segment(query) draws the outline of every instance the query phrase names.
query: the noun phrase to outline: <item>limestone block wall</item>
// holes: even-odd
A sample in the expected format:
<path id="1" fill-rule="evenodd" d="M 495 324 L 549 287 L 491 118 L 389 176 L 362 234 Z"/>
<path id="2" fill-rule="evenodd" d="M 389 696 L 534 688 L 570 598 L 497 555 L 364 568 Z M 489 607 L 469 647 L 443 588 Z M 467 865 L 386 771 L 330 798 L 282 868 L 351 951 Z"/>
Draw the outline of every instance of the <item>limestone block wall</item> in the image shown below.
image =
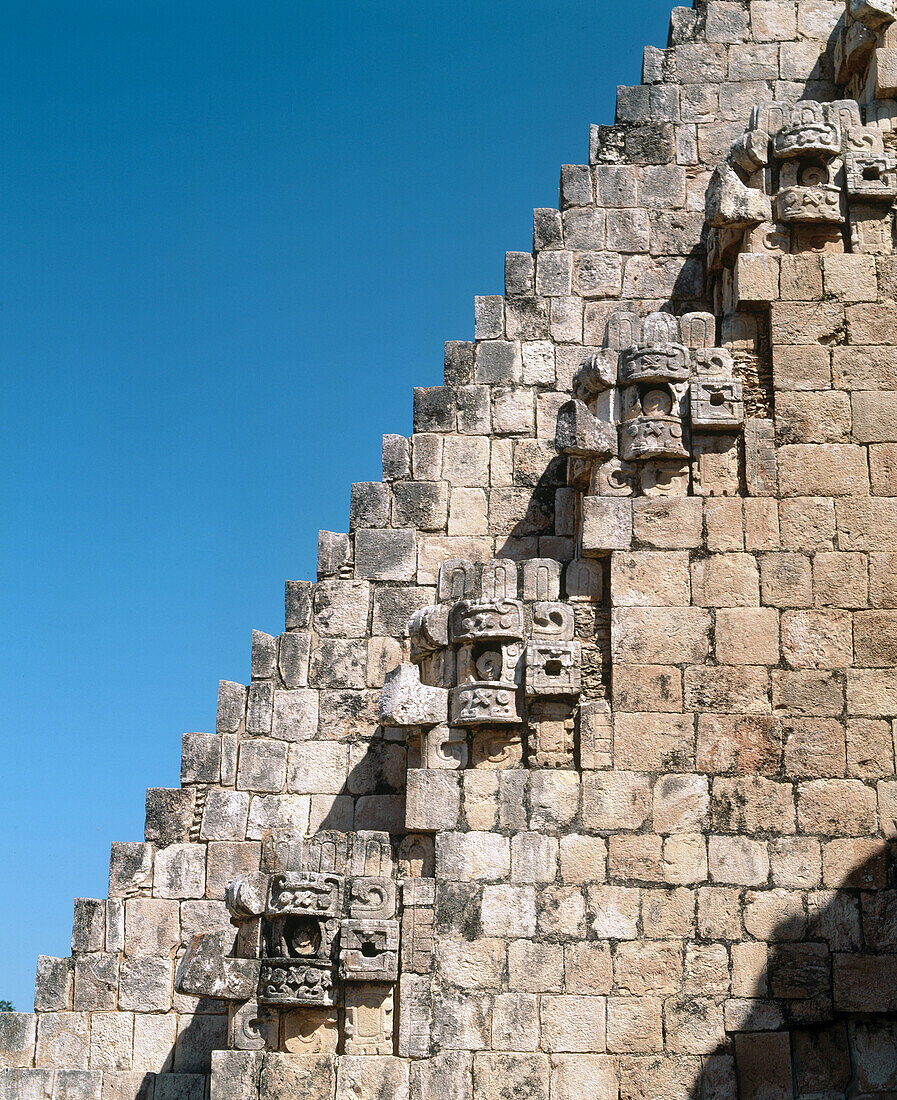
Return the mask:
<path id="1" fill-rule="evenodd" d="M 588 1100 L 883 1097 L 897 1092 L 897 901 L 889 858 L 897 827 L 894 721 L 897 716 L 897 273 L 893 247 L 894 10 L 886 0 L 702 0 L 673 12 L 667 49 L 646 49 L 642 84 L 619 90 L 616 124 L 591 127 L 588 163 L 562 167 L 558 209 L 535 210 L 532 253 L 507 253 L 505 295 L 475 299 L 475 340 L 445 344 L 445 386 L 415 389 L 412 437 L 384 436 L 382 482 L 354 484 L 347 533 L 321 532 L 317 583 L 287 581 L 283 634 L 252 633 L 250 684 L 220 684 L 216 732 L 184 734 L 181 788 L 148 790 L 145 839 L 112 845 L 108 898 L 76 900 L 70 959 L 39 959 L 34 1012 L 0 1014 L 2 1100 L 251 1100 L 255 1097 Z"/>

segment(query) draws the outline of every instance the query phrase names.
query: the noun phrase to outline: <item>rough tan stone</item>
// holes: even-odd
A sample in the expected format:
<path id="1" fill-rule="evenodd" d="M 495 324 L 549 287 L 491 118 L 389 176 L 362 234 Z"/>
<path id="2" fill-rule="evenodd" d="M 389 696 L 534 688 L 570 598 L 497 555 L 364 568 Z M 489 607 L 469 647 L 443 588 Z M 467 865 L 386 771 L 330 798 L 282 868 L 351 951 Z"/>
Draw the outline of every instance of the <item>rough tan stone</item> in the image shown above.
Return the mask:
<path id="1" fill-rule="evenodd" d="M 777 772 L 780 766 L 782 742 L 779 721 L 771 716 L 751 716 L 716 714 L 700 714 L 698 718 L 697 745 L 697 765 L 700 770 L 712 773 L 734 772 L 748 774 L 767 772 Z"/>
<path id="2" fill-rule="evenodd" d="M 814 602 L 816 606 L 850 608 L 865 608 L 868 598 L 868 573 L 866 556 L 858 553 L 824 552 L 815 554 L 813 558 L 813 584 Z"/>
<path id="3" fill-rule="evenodd" d="M 513 1100 L 517 1097 L 525 1096 L 537 1100 L 549 1100 L 549 1064 L 547 1055 L 503 1052 L 498 1053 L 476 1052 L 473 1061 L 473 1077 L 475 1094 L 494 1098 L 498 1100 Z"/>
<path id="4" fill-rule="evenodd" d="M 612 613 L 612 645 L 614 661 L 636 664 L 678 664 L 703 660 L 709 652 L 710 615 L 701 608 L 644 608 L 631 607 L 615 609 Z"/>
<path id="5" fill-rule="evenodd" d="M 804 778 L 842 777 L 845 771 L 846 761 L 844 724 L 839 720 L 830 718 L 797 718 L 783 720 L 785 772 L 789 776 Z"/>
<path id="6" fill-rule="evenodd" d="M 607 842 L 600 837 L 569 834 L 560 838 L 559 851 L 561 878 L 564 882 L 573 883 L 602 882 L 606 877 L 607 851 Z M 590 813 L 596 814 L 594 803 L 590 803 Z M 638 799 L 643 803 L 644 793 Z M 590 794 L 590 798 L 598 798 L 595 794 Z M 602 812 L 607 812 L 606 807 Z"/>
<path id="7" fill-rule="evenodd" d="M 744 522 L 742 500 L 725 496 L 710 496 L 704 500 L 704 515 L 707 543 L 707 549 L 712 552 L 740 551 L 744 549 Z"/>
<path id="8" fill-rule="evenodd" d="M 686 551 L 642 551 L 629 553 L 614 553 L 611 558 L 611 601 L 613 606 L 688 606 L 690 599 L 690 588 L 688 555 Z"/>
<path id="9" fill-rule="evenodd" d="M 807 497 L 797 497 L 779 501 L 780 533 L 783 547 L 790 550 L 832 550 L 836 527 L 833 501 L 825 498 Z"/>
<path id="10" fill-rule="evenodd" d="M 713 607 L 746 607 L 760 605 L 759 581 L 756 561 L 751 554 L 711 554 L 691 565 L 693 597 L 696 606 Z"/>
<path id="11" fill-rule="evenodd" d="M 713 780 L 712 791 L 712 816 L 714 828 L 720 831 L 743 833 L 751 837 L 760 832 L 789 833 L 794 831 L 794 797 L 792 784 L 758 776 L 740 777 L 718 777 Z"/>
<path id="12" fill-rule="evenodd" d="M 798 826 L 802 831 L 830 836 L 854 836 L 868 834 L 875 831 L 877 824 L 876 795 L 874 790 L 857 780 L 835 779 L 820 779 L 801 784 L 798 788 L 797 803 Z"/>
<path id="13" fill-rule="evenodd" d="M 657 941 L 631 941 L 619 944 L 614 951 L 614 980 L 617 991 L 623 995 L 641 996 L 652 993 L 659 994 L 672 994 L 678 992 L 682 985 L 683 958 L 681 945 L 677 942 Z"/>
<path id="14" fill-rule="evenodd" d="M 881 839 L 842 838 L 829 841 L 822 846 L 823 886 L 834 889 L 855 888 L 870 890 L 881 890 L 887 885 L 887 843 Z"/>
<path id="15" fill-rule="evenodd" d="M 605 1049 L 605 1025 L 606 999 L 602 996 L 592 996 L 576 994 L 547 995 L 540 998 L 540 1016 L 542 1048 L 552 1053 L 565 1052 L 600 1053 Z"/>
<path id="16" fill-rule="evenodd" d="M 754 665 L 775 664 L 779 663 L 779 614 L 775 608 L 746 607 L 742 608 L 720 608 L 715 614 L 715 651 L 717 660 L 722 664 Z"/>
<path id="17" fill-rule="evenodd" d="M 897 553 L 873 553 L 868 556 L 869 576 L 869 606 L 881 608 L 897 607 Z"/>
<path id="18" fill-rule="evenodd" d="M 554 1054 L 551 1059 L 550 1094 L 553 1100 L 617 1100 L 618 1088 L 614 1059 L 607 1055 L 576 1055 Z"/>
<path id="19" fill-rule="evenodd" d="M 776 886 L 800 889 L 810 889 L 819 885 L 821 876 L 821 853 L 819 840 L 809 837 L 791 836 L 772 839 L 769 844 L 772 882 Z"/>
<path id="20" fill-rule="evenodd" d="M 618 714 L 615 721 L 614 754 L 615 767 L 630 770 L 658 771 L 690 767 L 694 759 L 694 718 L 689 714 Z"/>
<path id="21" fill-rule="evenodd" d="M 615 711 L 638 712 L 642 711 L 661 712 L 676 712 L 682 710 L 682 673 L 678 667 L 658 665 L 634 665 L 616 664 L 613 680 L 613 702 Z"/>
<path id="22" fill-rule="evenodd" d="M 658 549 L 683 549 L 700 547 L 702 539 L 702 509 L 700 498 L 678 497 L 638 498 L 632 502 L 633 537 L 644 545 Z"/>
<path id="23" fill-rule="evenodd" d="M 802 345 L 784 345 L 776 345 L 773 350 L 773 365 L 775 386 L 777 390 L 787 391 L 822 390 L 830 386 L 831 380 L 830 350 L 826 347 L 818 344 Z"/>
<path id="24" fill-rule="evenodd" d="M 635 888 L 609 885 L 596 885 L 587 887 L 588 907 L 592 922 L 592 928 L 596 938 L 617 940 L 634 939 L 638 936 L 639 911 L 640 905 L 639 890 Z"/>
<path id="25" fill-rule="evenodd" d="M 854 616 L 854 636 L 857 666 L 890 668 L 897 663 L 897 611 L 883 610 L 857 611 Z"/>
<path id="26" fill-rule="evenodd" d="M 663 1050 L 662 1015 L 662 998 L 650 996 L 629 997 L 625 996 L 612 996 L 607 998 L 607 1050 L 617 1053 L 647 1052 Z"/>
<path id="27" fill-rule="evenodd" d="M 726 713 L 760 714 L 770 712 L 769 672 L 764 666 L 689 666 L 684 672 L 684 702 L 687 709 L 699 711 L 718 711 Z"/>
<path id="28" fill-rule="evenodd" d="M 846 444 L 796 444 L 779 447 L 777 455 L 780 490 L 786 496 L 835 497 L 853 495 L 869 495 L 869 479 L 866 455 L 863 448 Z"/>
<path id="29" fill-rule="evenodd" d="M 777 396 L 775 409 L 777 426 L 781 441 L 794 444 L 806 443 L 810 444 L 846 442 L 850 434 L 852 421 L 851 402 L 847 394 L 841 391 L 811 391 L 783 392 Z"/>
<path id="30" fill-rule="evenodd" d="M 618 834 L 610 837 L 608 843 L 608 876 L 611 881 L 634 882 L 660 882 L 664 880 L 662 864 L 662 839 L 657 835 L 643 835 Z"/>
<path id="31" fill-rule="evenodd" d="M 611 991 L 613 976 L 611 949 L 606 942 L 578 942 L 564 945 L 564 960 L 565 988 L 568 993 L 606 994 Z"/>
<path id="32" fill-rule="evenodd" d="M 856 718 L 848 720 L 846 741 L 847 757 L 847 776 L 867 779 L 893 775 L 895 770 L 894 739 L 891 722 Z"/>
<path id="33" fill-rule="evenodd" d="M 650 814 L 651 800 L 650 784 L 646 776 L 632 772 L 615 771 L 584 776 L 582 794 L 582 820 L 584 828 L 603 832 L 621 828 L 638 830 Z"/>
<path id="34" fill-rule="evenodd" d="M 732 887 L 713 886 L 700 888 L 697 893 L 697 924 L 700 935 L 705 938 L 719 940 L 740 940 L 743 934 L 741 914 L 742 912 L 740 890 Z"/>
<path id="35" fill-rule="evenodd" d="M 708 853 L 709 874 L 712 880 L 717 883 L 756 886 L 766 882 L 769 872 L 769 863 L 765 843 L 740 836 L 711 836 L 709 840 Z"/>
<path id="36" fill-rule="evenodd" d="M 760 562 L 761 603 L 769 606 L 784 608 L 811 607 L 813 602 L 812 583 L 812 570 L 810 558 L 800 553 L 770 553 L 762 555 Z"/>
<path id="37" fill-rule="evenodd" d="M 651 939 L 681 938 L 690 934 L 689 930 L 694 926 L 695 897 L 693 891 L 684 886 L 669 886 L 663 887 L 646 887 L 641 890 L 640 907 L 642 932 L 645 937 Z"/>
<path id="38" fill-rule="evenodd" d="M 548 992 L 559 991 L 563 988 L 564 976 L 564 958 L 563 949 L 560 944 L 539 943 L 528 940 L 515 940 L 508 943 L 507 954 L 509 985 L 512 990 L 531 992 Z"/>
<path id="39" fill-rule="evenodd" d="M 771 674 L 773 711 L 787 711 L 794 715 L 823 716 L 839 715 L 843 712 L 845 692 L 843 674 L 825 671 L 803 671 L 773 670 Z M 848 672 L 848 684 L 853 674 Z"/>
<path id="40" fill-rule="evenodd" d="M 848 670 L 846 687 L 847 707 L 849 715 L 871 717 L 890 717 L 897 716 L 897 673 L 890 669 L 861 669 Z"/>
<path id="41" fill-rule="evenodd" d="M 836 610 L 814 611 L 784 611 L 781 618 L 782 652 L 785 661 L 793 668 L 817 668 L 828 669 L 845 668 L 851 664 L 853 655 L 853 643 L 852 618 L 849 612 Z"/>

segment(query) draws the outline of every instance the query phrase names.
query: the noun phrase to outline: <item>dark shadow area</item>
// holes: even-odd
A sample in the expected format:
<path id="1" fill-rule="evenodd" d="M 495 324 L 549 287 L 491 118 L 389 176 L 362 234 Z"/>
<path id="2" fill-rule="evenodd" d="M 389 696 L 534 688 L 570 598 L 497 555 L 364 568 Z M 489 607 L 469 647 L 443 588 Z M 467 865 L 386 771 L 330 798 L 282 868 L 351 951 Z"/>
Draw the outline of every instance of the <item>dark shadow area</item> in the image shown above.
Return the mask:
<path id="1" fill-rule="evenodd" d="M 745 938 L 730 945 L 733 985 L 726 1007 L 726 1040 L 703 1059 L 703 1068 L 689 1094 L 692 1100 L 891 1100 L 897 1097 L 897 901 L 893 846 L 885 842 L 844 840 L 835 843 L 880 851 L 858 864 L 838 889 L 744 891 L 739 913 L 745 925 Z M 716 997 L 693 997 L 689 1010 L 696 1026 L 719 1010 Z M 763 926 L 778 908 L 779 917 L 767 931 Z M 751 926 L 758 938 L 748 939 Z"/>

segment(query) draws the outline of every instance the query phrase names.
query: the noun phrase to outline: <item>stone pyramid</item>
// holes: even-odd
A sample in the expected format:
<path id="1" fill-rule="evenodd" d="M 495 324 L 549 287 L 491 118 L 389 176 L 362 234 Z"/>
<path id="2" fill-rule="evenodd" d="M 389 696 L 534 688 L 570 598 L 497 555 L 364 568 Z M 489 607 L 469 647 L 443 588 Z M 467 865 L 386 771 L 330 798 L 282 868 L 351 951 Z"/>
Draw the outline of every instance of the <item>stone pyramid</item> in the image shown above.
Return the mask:
<path id="1" fill-rule="evenodd" d="M 184 735 L 181 788 L 147 792 L 145 841 L 113 844 L 108 898 L 76 900 L 71 958 L 39 958 L 34 1013 L 0 1013 L 1 1100 L 506 1100 L 892 1100 L 897 1094 L 897 894 L 888 861 L 897 829 L 897 277 L 893 209 L 897 193 L 897 14 L 888 0 L 699 0 L 673 12 L 668 48 L 646 48 L 642 84 L 619 89 L 616 124 L 591 128 L 588 163 L 561 168 L 559 208 L 535 210 L 532 252 L 506 255 L 506 296 L 477 298 L 475 341 L 446 344 L 444 386 L 414 391 L 414 435 L 384 437 L 382 482 L 353 485 L 348 533 L 321 532 L 317 583 L 287 581 L 284 634 L 253 633 L 250 685 L 221 682 L 216 732 Z"/>

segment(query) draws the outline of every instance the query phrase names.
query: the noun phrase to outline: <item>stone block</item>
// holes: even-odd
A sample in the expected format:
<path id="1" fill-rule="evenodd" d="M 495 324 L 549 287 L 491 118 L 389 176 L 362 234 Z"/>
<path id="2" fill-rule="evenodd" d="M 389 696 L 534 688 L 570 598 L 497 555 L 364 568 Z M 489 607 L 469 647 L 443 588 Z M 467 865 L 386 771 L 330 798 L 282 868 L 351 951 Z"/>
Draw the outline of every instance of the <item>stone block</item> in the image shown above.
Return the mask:
<path id="1" fill-rule="evenodd" d="M 851 403 L 854 439 L 861 443 L 881 443 L 897 441 L 897 391 L 860 390 L 851 394 Z"/>
<path id="2" fill-rule="evenodd" d="M 713 782 L 712 812 L 714 829 L 721 832 L 742 833 L 750 837 L 761 831 L 775 833 L 794 833 L 794 792 L 791 784 L 772 780 L 761 776 L 748 776 L 733 778 L 716 777 Z"/>
<path id="3" fill-rule="evenodd" d="M 607 1050 L 616 1053 L 648 1053 L 663 1050 L 662 999 L 654 996 L 629 997 L 625 996 L 610 996 L 607 1001 Z"/>
<path id="4" fill-rule="evenodd" d="M 611 560 L 611 601 L 614 606 L 688 606 L 690 598 L 690 585 L 688 555 L 686 551 L 662 552 L 642 551 L 630 553 L 613 553 Z"/>
<path id="5" fill-rule="evenodd" d="M 875 390 L 885 387 L 893 388 L 897 383 L 897 349 L 893 346 L 837 346 L 832 348 L 832 381 L 835 386 L 844 390 Z"/>
<path id="6" fill-rule="evenodd" d="M 751 840 L 743 836 L 711 836 L 709 840 L 708 853 L 708 863 L 711 880 L 718 883 L 748 886 L 757 886 L 766 883 L 769 873 L 769 861 L 765 842 Z"/>
<path id="7" fill-rule="evenodd" d="M 147 842 L 160 847 L 170 843 L 188 841 L 194 813 L 195 791 L 192 787 L 174 789 L 158 788 L 148 788 L 146 797 L 145 838 Z"/>
<path id="8" fill-rule="evenodd" d="M 658 665 L 628 665 L 616 664 L 613 682 L 613 694 L 614 708 L 618 711 L 641 712 L 680 712 L 683 705 L 681 671 L 678 667 Z"/>
<path id="9" fill-rule="evenodd" d="M 549 1100 L 549 1063 L 547 1055 L 527 1053 L 500 1053 L 476 1052 L 473 1058 L 473 1075 L 474 1095 L 488 1097 L 504 1097 L 525 1096 L 530 1100 Z"/>
<path id="10" fill-rule="evenodd" d="M 802 392 L 784 392 L 776 400 L 776 420 L 780 442 L 792 444 L 818 444 L 847 442 L 852 422 L 851 403 L 847 394 L 840 391 Z"/>
<path id="11" fill-rule="evenodd" d="M 844 725 L 840 720 L 832 718 L 791 718 L 781 720 L 785 740 L 784 759 L 785 769 L 789 777 L 843 777 L 846 762 Z"/>
<path id="12" fill-rule="evenodd" d="M 722 664 L 755 665 L 767 664 L 772 665 L 779 663 L 779 614 L 774 608 L 749 607 L 727 608 L 720 607 L 716 613 L 715 636 L 715 648 L 717 660 Z"/>
<path id="13" fill-rule="evenodd" d="M 493 833 L 473 832 L 464 833 L 447 832 L 438 836 L 436 845 L 437 877 L 443 877 L 451 881 L 471 881 L 492 882 L 504 880 L 510 875 L 510 847 L 508 838 Z M 444 776 L 453 773 L 439 772 Z"/>
<path id="14" fill-rule="evenodd" d="M 607 853 L 607 843 L 602 837 L 580 835 L 576 833 L 569 833 L 560 839 L 559 848 L 561 879 L 567 883 L 603 882 L 606 877 Z"/>
<path id="15" fill-rule="evenodd" d="M 633 940 L 639 936 L 638 926 L 640 911 L 640 892 L 637 888 L 608 885 L 592 885 L 587 888 L 587 899 L 592 931 L 598 939 Z"/>
<path id="16" fill-rule="evenodd" d="M 168 955 L 176 951 L 180 944 L 179 904 L 177 900 L 156 898 L 134 898 L 125 902 L 125 923 L 124 950 L 126 955 Z"/>
<path id="17" fill-rule="evenodd" d="M 217 783 L 219 778 L 220 758 L 220 738 L 216 735 L 201 733 L 184 733 L 182 740 L 181 779 L 182 784 Z M 271 688 L 266 683 L 265 688 Z"/>
<path id="18" fill-rule="evenodd" d="M 797 800 L 797 816 L 799 829 L 806 833 L 828 836 L 856 836 L 874 833 L 877 826 L 877 801 L 875 791 L 858 780 L 852 780 L 831 778 L 814 780 L 799 785 Z"/>
<path id="19" fill-rule="evenodd" d="M 657 498 L 637 498 L 631 502 L 634 538 L 645 546 L 660 549 L 693 549 L 701 546 L 703 535 L 702 501 L 696 497 L 661 497 Z"/>
<path id="20" fill-rule="evenodd" d="M 766 605 L 782 608 L 800 608 L 813 606 L 812 569 L 810 558 L 800 553 L 783 552 L 764 554 L 760 559 L 760 576 L 761 602 Z"/>
<path id="21" fill-rule="evenodd" d="M 35 1012 L 65 1011 L 72 1007 L 73 982 L 73 960 L 69 958 L 62 959 L 46 956 L 38 956 L 36 967 L 35 996 Z"/>
<path id="22" fill-rule="evenodd" d="M 481 908 L 481 927 L 485 936 L 502 936 L 512 938 L 533 938 L 536 930 L 536 895 L 534 887 L 513 885 L 485 885 L 483 889 Z"/>
<path id="23" fill-rule="evenodd" d="M 540 998 L 541 1048 L 551 1053 L 569 1052 L 590 1053 L 601 1053 L 605 1048 L 605 1021 L 606 1001 L 604 997 L 588 996 L 576 994 L 553 995 L 549 994 Z"/>
<path id="24" fill-rule="evenodd" d="M 662 855 L 663 846 L 661 837 L 650 835 L 611 835 L 608 844 L 608 875 L 611 880 L 627 882 L 663 882 Z"/>
<path id="25" fill-rule="evenodd" d="M 530 828 L 537 831 L 552 832 L 562 830 L 570 826 L 579 809 L 580 776 L 575 772 L 554 770 L 534 770 L 530 773 Z"/>
<path id="26" fill-rule="evenodd" d="M 0 1060 L 5 1068 L 31 1067 L 34 1059 L 36 1038 L 36 1018 L 34 1014 L 11 1011 L 0 1012 Z"/>
<path id="27" fill-rule="evenodd" d="M 457 828 L 460 812 L 461 798 L 459 777 L 455 772 L 435 769 L 409 769 L 406 782 L 406 827 L 410 830 L 429 832 L 441 832 Z"/>
<path id="28" fill-rule="evenodd" d="M 792 668 L 845 668 L 851 664 L 853 655 L 852 615 L 847 611 L 831 610 L 822 611 L 808 610 L 804 611 L 783 611 L 781 619 L 782 653 L 785 660 Z M 859 614 L 876 614 L 871 612 Z"/>
<path id="29" fill-rule="evenodd" d="M 380 530 L 370 529 L 357 531 L 355 539 L 356 572 L 359 577 L 370 580 L 407 581 L 413 579 L 416 567 L 416 546 L 414 530 Z"/>
<path id="30" fill-rule="evenodd" d="M 243 790 L 258 792 L 278 792 L 282 790 L 285 782 L 288 745 L 281 741 L 265 738 L 243 741 L 239 748 L 239 760 L 237 772 L 237 786 Z"/>
<path id="31" fill-rule="evenodd" d="M 331 1100 L 337 1076 L 337 1060 L 330 1054 L 296 1054 L 265 1052 L 261 1059 L 261 1067 L 258 1079 L 258 1089 L 261 1094 L 282 1100 L 298 1096 L 312 1100 Z M 351 1073 L 357 1062 L 365 1062 L 364 1058 L 348 1056 L 340 1061 L 347 1063 L 347 1072 Z M 374 1057 L 369 1060 L 377 1064 L 381 1059 Z M 351 1091 L 347 1091 L 343 1096 L 352 1097 Z M 398 1062 L 398 1059 L 389 1058 L 389 1062 Z"/>
<path id="32" fill-rule="evenodd" d="M 869 481 L 866 457 L 863 448 L 844 444 L 797 444 L 781 446 L 777 451 L 779 482 L 784 496 L 830 496 L 869 495 Z"/>
<path id="33" fill-rule="evenodd" d="M 826 347 L 818 344 L 804 345 L 792 345 L 784 344 L 773 347 L 773 361 L 774 383 L 777 391 L 816 391 L 828 389 L 831 385 L 831 351 Z"/>
<path id="34" fill-rule="evenodd" d="M 697 832 L 706 824 L 710 803 L 708 780 L 703 775 L 671 774 L 659 778 L 653 787 L 653 828 L 656 833 Z"/>
<path id="35" fill-rule="evenodd" d="M 779 258 L 771 255 L 743 253 L 737 257 L 735 273 L 735 292 L 738 303 L 748 305 L 768 303 L 776 301 L 779 296 Z"/>
<path id="36" fill-rule="evenodd" d="M 667 1034 L 671 1036 L 670 1046 L 675 1052 L 708 1055 L 718 1050 L 725 1040 L 723 1009 L 715 999 L 708 997 L 670 998 L 664 1004 L 664 1020 Z"/>
<path id="37" fill-rule="evenodd" d="M 582 792 L 582 822 L 585 829 L 603 832 L 621 828 L 628 829 L 639 829 L 648 818 L 651 807 L 651 792 L 648 778 L 640 773 L 620 771 L 587 775 L 583 777 Z"/>
<path id="38" fill-rule="evenodd" d="M 151 1012 L 168 1012 L 171 1006 L 173 973 L 171 959 L 154 956 L 131 956 L 123 960 L 120 966 L 118 1008 L 140 1013 Z"/>
<path id="39" fill-rule="evenodd" d="M 628 550 L 632 539 L 632 502 L 624 498 L 587 496 L 583 498 L 582 537 L 583 554 L 587 556 L 612 550 Z"/>
<path id="40" fill-rule="evenodd" d="M 711 554 L 693 563 L 691 567 L 693 598 L 696 606 L 713 607 L 742 607 L 759 605 L 760 600 L 759 583 L 756 561 L 751 554 Z"/>
<path id="41" fill-rule="evenodd" d="M 746 774 L 778 771 L 781 753 L 781 731 L 777 719 L 767 715 L 751 716 L 712 714 L 701 714 L 698 718 L 697 745 L 697 765 L 700 770 L 715 773 L 733 772 Z"/>
<path id="42" fill-rule="evenodd" d="M 677 769 L 687 769 L 693 766 L 695 737 L 693 716 L 667 713 L 655 714 L 642 713 L 638 714 L 618 714 L 615 719 L 614 760 L 615 767 L 637 771 L 661 771 Z"/>
<path id="43" fill-rule="evenodd" d="M 710 616 L 708 612 L 699 608 L 653 608 L 626 607 L 613 610 L 611 618 L 612 654 L 616 663 L 675 665 L 703 661 L 709 653 Z"/>
<path id="44" fill-rule="evenodd" d="M 95 1014 L 91 1020 L 90 1052 L 89 1061 L 91 1070 L 101 1070 L 107 1075 L 111 1072 L 131 1070 L 132 1056 L 134 1017 L 131 1013 L 120 1012 Z"/>

